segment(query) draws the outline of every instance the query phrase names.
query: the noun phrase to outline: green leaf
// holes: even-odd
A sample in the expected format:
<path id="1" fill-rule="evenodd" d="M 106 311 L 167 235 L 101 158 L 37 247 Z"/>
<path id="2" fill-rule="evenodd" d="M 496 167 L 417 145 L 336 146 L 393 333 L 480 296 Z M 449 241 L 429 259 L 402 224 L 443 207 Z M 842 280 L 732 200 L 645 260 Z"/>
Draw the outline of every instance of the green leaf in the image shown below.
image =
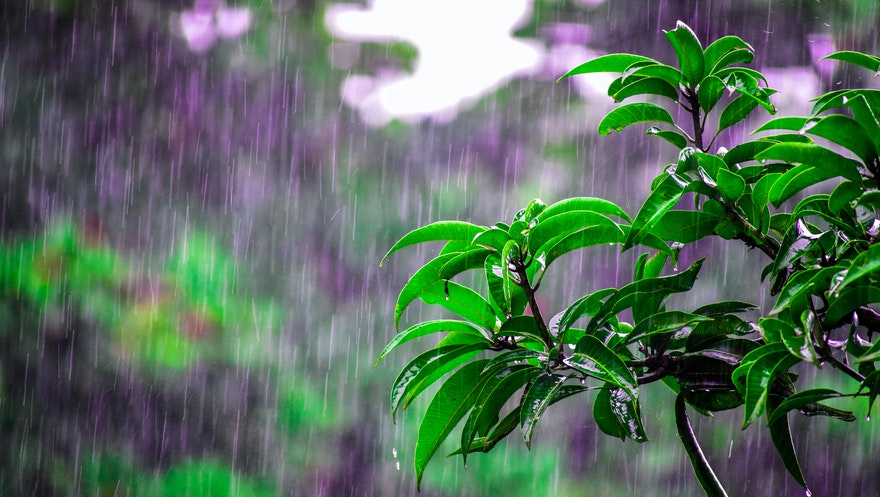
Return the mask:
<path id="1" fill-rule="evenodd" d="M 717 316 L 722 314 L 746 312 L 756 310 L 758 307 L 754 304 L 732 300 L 728 300 L 707 304 L 699 307 L 692 312 L 695 314 L 710 316 Z"/>
<path id="2" fill-rule="evenodd" d="M 782 175 L 773 185 L 769 192 L 769 201 L 776 207 L 796 194 L 805 189 L 818 183 L 841 175 L 842 171 L 836 170 L 829 164 L 825 164 L 823 168 L 817 167 L 810 164 L 800 164 Z"/>
<path id="3" fill-rule="evenodd" d="M 615 244 L 623 242 L 626 236 L 625 232 L 617 225 L 610 226 L 592 226 L 581 229 L 570 234 L 551 239 L 534 253 L 535 258 L 533 265 L 535 273 L 542 271 L 559 257 L 571 251 L 591 246 L 609 244 Z"/>
<path id="4" fill-rule="evenodd" d="M 806 127 L 806 132 L 813 135 L 818 136 L 843 147 L 851 152 L 865 164 L 870 164 L 877 156 L 878 152 L 875 148 L 863 125 L 846 116 L 838 114 L 832 114 L 815 121 L 811 121 Z"/>
<path id="5" fill-rule="evenodd" d="M 727 77 L 722 79 L 729 88 L 744 97 L 752 99 L 755 101 L 771 114 L 775 114 L 776 110 L 768 98 L 777 91 L 768 88 L 764 88 L 759 86 L 758 78 L 754 77 L 751 73 L 735 68 Z"/>
<path id="6" fill-rule="evenodd" d="M 808 414 L 819 414 L 816 410 L 816 403 L 834 398 L 844 397 L 845 395 L 835 390 L 827 388 L 815 388 L 795 393 L 788 397 L 770 412 L 769 423 L 772 424 L 776 421 L 785 417 L 788 412 L 795 409 L 805 409 Z"/>
<path id="7" fill-rule="evenodd" d="M 844 268 L 839 266 L 834 266 L 818 269 L 803 270 L 798 272 L 790 278 L 780 293 L 774 306 L 769 313 L 771 316 L 779 314 L 782 310 L 798 304 L 810 295 L 818 293 L 824 293 L 828 288 L 833 277 Z M 794 313 L 799 314 L 801 310 L 797 309 Z"/>
<path id="8" fill-rule="evenodd" d="M 858 183 L 849 181 L 844 181 L 835 187 L 830 196 L 828 202 L 828 206 L 829 212 L 833 215 L 839 215 L 845 209 L 849 208 L 856 199 L 859 198 L 864 191 L 862 185 Z"/>
<path id="9" fill-rule="evenodd" d="M 479 360 L 467 364 L 452 374 L 449 378 L 440 388 L 428 407 L 420 424 L 416 443 L 414 460 L 417 479 L 417 489 L 420 489 L 421 480 L 428 462 L 461 419 L 473 406 L 487 378 L 481 377 L 480 373 L 488 360 Z"/>
<path id="10" fill-rule="evenodd" d="M 503 323 L 496 335 L 496 336 L 517 337 L 530 338 L 542 343 L 541 331 L 534 316 L 528 315 L 521 315 L 511 317 Z"/>
<path id="11" fill-rule="evenodd" d="M 859 254 L 852 262 L 849 268 L 846 269 L 845 275 L 839 284 L 832 286 L 832 293 L 838 293 L 849 285 L 867 275 L 880 271 L 880 245 L 874 244 L 869 247 L 869 249 Z"/>
<path id="12" fill-rule="evenodd" d="M 612 387 L 600 389 L 594 401 L 592 410 L 594 419 L 601 432 L 624 441 L 627 434 L 627 430 L 620 421 L 617 415 L 612 411 L 611 404 L 611 391 Z"/>
<path id="13" fill-rule="evenodd" d="M 868 108 L 874 109 L 880 108 L 880 90 L 868 89 L 861 89 L 845 90 L 833 91 L 825 94 L 816 99 L 811 114 L 816 115 L 833 108 L 849 107 L 853 101 L 859 97 L 865 98 Z"/>
<path id="14" fill-rule="evenodd" d="M 807 164 L 827 172 L 829 178 L 841 176 L 851 181 L 860 182 L 862 178 L 859 169 L 859 163 L 847 158 L 820 145 L 815 145 L 807 143 L 779 143 L 758 154 L 757 158 L 763 160 L 783 160 L 790 163 Z"/>
<path id="15" fill-rule="evenodd" d="M 487 344 L 477 343 L 479 344 L 451 345 L 441 346 L 427 351 L 417 356 L 402 369 L 391 388 L 390 404 L 392 409 L 392 416 L 396 417 L 397 410 L 401 408 L 405 409 L 422 392 L 449 372 L 488 348 Z"/>
<path id="16" fill-rule="evenodd" d="M 600 122 L 598 128 L 599 135 L 607 135 L 614 131 L 619 131 L 628 126 L 640 122 L 658 122 L 674 124 L 673 118 L 667 110 L 655 104 L 647 102 L 637 102 L 623 105 L 614 109 L 605 116 Z"/>
<path id="17" fill-rule="evenodd" d="M 856 95 L 847 100 L 845 104 L 851 110 L 856 121 L 864 130 L 865 134 L 870 140 L 873 145 L 875 156 L 880 154 L 880 122 L 877 118 L 876 107 L 869 104 L 867 98 L 863 95 Z M 874 99 L 875 104 L 880 103 L 880 99 Z"/>
<path id="18" fill-rule="evenodd" d="M 526 444 L 530 449 L 531 443 L 531 438 L 534 427 L 561 387 L 567 378 L 563 376 L 544 373 L 537 377 L 533 383 L 529 386 L 521 403 L 522 407 L 520 413 L 520 423 L 523 435 Z"/>
<path id="19" fill-rule="evenodd" d="M 723 198 L 727 201 L 733 203 L 740 199 L 745 192 L 746 188 L 745 180 L 739 175 L 726 169 L 720 168 L 716 177 L 717 187 Z"/>
<path id="20" fill-rule="evenodd" d="M 731 52 L 738 52 L 742 50 L 752 52 L 753 48 L 747 43 L 740 38 L 735 36 L 724 36 L 713 41 L 704 51 L 704 62 L 708 75 L 726 66 L 719 63 L 723 57 L 727 57 Z M 732 61 L 727 64 L 732 64 Z M 746 61 L 739 61 L 746 63 Z"/>
<path id="21" fill-rule="evenodd" d="M 440 275 L 440 270 L 450 261 L 458 255 L 457 253 L 448 253 L 439 256 L 433 259 L 417 270 L 401 290 L 396 303 L 394 317 L 395 326 L 398 326 L 401 316 L 410 303 L 417 298 L 425 290 L 439 281 L 443 280 Z"/>
<path id="22" fill-rule="evenodd" d="M 397 334 L 385 347 L 376 359 L 375 366 L 389 353 L 398 346 L 411 340 L 417 338 L 430 334 L 440 332 L 456 332 L 472 334 L 486 338 L 485 331 L 474 325 L 468 322 L 452 320 L 434 320 L 417 324 Z"/>
<path id="23" fill-rule="evenodd" d="M 876 371 L 873 371 L 866 376 L 859 388 L 859 392 L 864 389 L 867 389 L 869 393 L 868 404 L 866 416 L 869 420 L 873 404 L 880 393 L 880 370 Z"/>
<path id="24" fill-rule="evenodd" d="M 563 312 L 558 322 L 558 333 L 562 336 L 571 326 L 575 322 L 585 316 L 592 316 L 596 314 L 602 305 L 602 300 L 618 290 L 614 288 L 608 288 L 599 290 L 580 298 L 567 307 Z"/>
<path id="25" fill-rule="evenodd" d="M 799 362 L 800 359 L 790 354 L 786 347 L 780 343 L 773 343 L 752 351 L 744 357 L 742 363 L 734 372 L 732 378 L 737 388 L 742 394 L 745 400 L 743 429 L 757 419 L 765 409 L 770 388 L 777 376 Z"/>
<path id="26" fill-rule="evenodd" d="M 689 291 L 693 286 L 701 266 L 705 258 L 697 261 L 686 270 L 673 275 L 655 278 L 647 278 L 627 284 L 607 299 L 596 313 L 590 323 L 586 331 L 590 332 L 596 329 L 606 322 L 609 318 L 628 308 L 633 307 L 634 319 L 640 322 L 640 316 L 646 316 L 655 312 L 664 298 L 671 294 Z"/>
<path id="27" fill-rule="evenodd" d="M 589 197 L 570 197 L 550 205 L 537 217 L 539 225 L 547 219 L 556 215 L 576 211 L 587 211 L 605 215 L 615 216 L 628 222 L 632 222 L 630 218 L 624 210 L 612 202 L 601 198 Z"/>
<path id="28" fill-rule="evenodd" d="M 475 236 L 473 240 L 472 244 L 492 249 L 499 253 L 500 253 L 507 241 L 512 239 L 507 229 L 503 229 L 496 227 L 492 227 Z"/>
<path id="29" fill-rule="evenodd" d="M 603 226 L 612 227 L 622 232 L 614 221 L 602 214 L 589 211 L 568 211 L 541 219 L 535 227 L 531 229 L 528 238 L 528 251 L 533 254 L 538 254 L 543 246 L 552 239 L 558 240 L 577 231 L 588 227 Z"/>
<path id="30" fill-rule="evenodd" d="M 698 98 L 701 106 L 705 113 L 710 113 L 722 96 L 727 87 L 718 77 L 710 75 L 705 78 L 698 89 Z"/>
<path id="31" fill-rule="evenodd" d="M 638 401 L 633 399 L 623 388 L 609 388 L 609 402 L 611 411 L 617 419 L 624 430 L 625 435 L 637 442 L 643 443 L 650 440 L 643 427 Z"/>
<path id="32" fill-rule="evenodd" d="M 727 497 L 727 494 L 711 467 L 698 442 L 687 415 L 685 397 L 680 393 L 676 398 L 675 405 L 675 415 L 678 434 L 684 448 L 690 460 L 697 478 L 708 497 Z"/>
<path id="33" fill-rule="evenodd" d="M 695 242 L 713 233 L 715 228 L 722 219 L 716 215 L 705 212 L 686 210 L 669 210 L 654 225 L 652 232 L 665 241 L 687 244 Z"/>
<path id="34" fill-rule="evenodd" d="M 511 264 L 516 260 L 520 260 L 520 250 L 518 245 L 515 240 L 509 240 L 503 248 L 501 256 L 501 267 L 502 289 L 504 310 L 511 309 L 512 303 L 512 298 L 515 287 L 517 286 L 514 277 L 520 277 L 511 273 Z"/>
<path id="35" fill-rule="evenodd" d="M 757 106 L 758 102 L 749 96 L 743 95 L 739 95 L 730 102 L 722 111 L 720 118 L 716 135 L 725 129 L 738 123 L 747 117 Z"/>
<path id="36" fill-rule="evenodd" d="M 542 369 L 531 366 L 519 366 L 512 370 L 504 371 L 501 375 L 486 383 L 467 419 L 461 434 L 461 447 L 460 451 L 463 455 L 463 461 L 466 465 L 467 454 L 471 451 L 471 445 L 476 438 L 488 436 L 492 427 L 497 425 L 500 412 L 510 398 L 526 384 L 541 375 L 545 374 Z M 486 369 L 492 368 L 490 363 Z"/>
<path id="37" fill-rule="evenodd" d="M 662 130 L 656 126 L 652 126 L 646 130 L 646 134 L 656 136 L 665 140 L 680 149 L 687 147 L 687 138 L 681 132 L 670 130 Z"/>
<path id="38" fill-rule="evenodd" d="M 630 80 L 637 81 L 643 81 L 652 79 L 656 79 L 666 84 L 666 88 L 661 88 L 662 93 L 657 93 L 661 95 L 667 96 L 674 101 L 678 101 L 678 87 L 682 78 L 682 74 L 676 69 L 670 66 L 659 63 L 653 64 L 635 65 L 625 71 L 622 78 L 622 83 L 627 84 Z M 619 90 L 615 95 L 620 94 Z"/>
<path id="39" fill-rule="evenodd" d="M 774 318 L 763 318 L 759 320 L 759 326 L 765 336 L 778 336 L 791 354 L 802 360 L 812 363 L 817 366 L 821 366 L 810 335 L 801 330 L 797 329 L 789 322 Z"/>
<path id="40" fill-rule="evenodd" d="M 769 424 L 770 435 L 776 449 L 789 473 L 806 491 L 807 495 L 811 495 L 803 475 L 793 444 L 787 416 L 782 416 Z M 768 400 L 769 410 L 775 410 L 779 399 L 771 398 Z"/>
<path id="41" fill-rule="evenodd" d="M 880 58 L 854 51 L 840 51 L 831 54 L 820 59 L 821 60 L 831 59 L 838 60 L 859 66 L 869 70 L 875 73 L 875 75 L 880 75 Z"/>
<path id="42" fill-rule="evenodd" d="M 675 50 L 678 57 L 681 72 L 685 80 L 691 88 L 696 88 L 698 84 L 702 81 L 705 71 L 705 65 L 703 49 L 695 34 L 685 23 L 678 21 L 674 30 L 669 31 L 665 31 L 665 35 L 672 45 Z"/>
<path id="43" fill-rule="evenodd" d="M 636 342 L 647 336 L 670 334 L 680 330 L 695 323 L 703 321 L 711 321 L 711 317 L 674 310 L 652 314 L 639 322 L 626 338 L 627 344 Z"/>
<path id="44" fill-rule="evenodd" d="M 618 73 L 622 73 L 633 64 L 642 62 L 657 63 L 657 61 L 643 56 L 623 53 L 615 53 L 601 56 L 579 65 L 569 71 L 558 79 L 557 82 L 569 77 L 580 74 L 609 72 Z"/>
<path id="45" fill-rule="evenodd" d="M 658 220 L 676 204 L 684 192 L 688 180 L 668 173 L 652 191 L 643 203 L 632 224 L 622 250 L 626 250 L 630 248 L 642 238 L 642 232 L 651 229 Z"/>
<path id="46" fill-rule="evenodd" d="M 861 285 L 849 286 L 836 294 L 831 294 L 831 300 L 824 317 L 824 322 L 831 327 L 838 325 L 843 319 L 851 315 L 858 307 L 869 304 L 880 302 L 880 288 L 869 284 Z M 869 357 L 865 360 L 877 360 Z M 862 360 L 857 358 L 855 362 L 859 362 Z"/>
<path id="47" fill-rule="evenodd" d="M 456 276 L 465 271 L 484 267 L 485 259 L 494 252 L 488 248 L 470 246 L 465 250 L 456 254 L 445 263 L 438 271 L 438 279 L 448 280 Z"/>
<path id="48" fill-rule="evenodd" d="M 664 79 L 657 77 L 645 77 L 643 78 L 633 78 L 627 79 L 625 84 L 611 95 L 615 102 L 620 102 L 632 96 L 645 95 L 651 94 L 666 97 L 676 102 L 678 98 L 677 89 Z M 674 68 L 668 67 L 673 71 L 677 72 Z"/>
<path id="49" fill-rule="evenodd" d="M 566 365 L 587 375 L 607 382 L 622 389 L 633 399 L 638 399 L 638 388 L 635 376 L 620 357 L 597 339 L 589 335 L 586 335 L 579 340 L 574 353 L 563 360 Z"/>
<path id="50" fill-rule="evenodd" d="M 425 242 L 447 240 L 445 241 L 458 240 L 471 242 L 475 236 L 489 228 L 460 221 L 440 221 L 416 229 L 408 233 L 395 244 L 385 255 L 380 262 L 380 266 L 393 253 L 402 248 Z"/>
<path id="51" fill-rule="evenodd" d="M 426 304 L 438 304 L 468 321 L 472 322 L 489 330 L 497 329 L 500 324 L 491 305 L 481 296 L 471 289 L 453 282 L 445 281 L 440 281 L 421 291 L 420 297 Z"/>

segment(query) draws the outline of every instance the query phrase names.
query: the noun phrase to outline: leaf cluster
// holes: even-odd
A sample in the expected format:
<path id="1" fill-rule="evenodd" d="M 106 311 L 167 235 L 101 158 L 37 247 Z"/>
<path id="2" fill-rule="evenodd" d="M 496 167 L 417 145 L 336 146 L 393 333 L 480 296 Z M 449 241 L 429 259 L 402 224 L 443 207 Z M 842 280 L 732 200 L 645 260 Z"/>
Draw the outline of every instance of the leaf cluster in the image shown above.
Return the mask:
<path id="1" fill-rule="evenodd" d="M 787 414 L 792 410 L 852 421 L 855 415 L 821 403 L 839 397 L 866 397 L 868 414 L 880 391 L 880 339 L 880 315 L 874 306 L 880 302 L 880 123 L 880 91 L 867 89 L 836 90 L 816 98 L 810 116 L 769 119 L 754 131 L 764 134 L 717 153 L 709 152 L 718 134 L 761 108 L 775 114 L 765 76 L 742 65 L 754 60 L 753 48 L 736 36 L 725 36 L 704 47 L 688 26 L 681 22 L 665 35 L 679 58 L 675 67 L 634 54 L 609 54 L 581 64 L 559 79 L 594 72 L 619 73 L 607 92 L 617 103 L 638 95 L 679 107 L 688 123 L 679 123 L 665 106 L 648 100 L 616 106 L 599 124 L 600 136 L 642 122 L 653 124 L 647 131 L 678 147 L 678 160 L 663 167 L 634 217 L 610 201 L 589 197 L 568 198 L 550 205 L 534 199 L 509 222 L 484 227 L 460 221 L 435 222 L 408 233 L 385 255 L 419 243 L 443 241 L 439 254 L 416 271 L 400 292 L 393 316 L 397 326 L 407 307 L 416 300 L 446 308 L 455 318 L 417 323 L 399 332 L 380 354 L 377 362 L 401 344 L 429 334 L 444 334 L 437 345 L 408 362 L 392 386 L 391 403 L 395 414 L 433 385 L 441 383 L 422 420 L 416 444 L 415 467 L 419 482 L 429 461 L 458 425 L 462 425 L 457 455 L 488 451 L 517 429 L 528 446 L 536 424 L 550 405 L 575 394 L 593 395 L 593 416 L 598 427 L 609 436 L 645 443 L 649 438 L 642 421 L 640 390 L 655 381 L 674 391 L 676 427 L 699 481 L 708 495 L 726 495 L 692 431 L 687 406 L 701 414 L 742 407 L 744 428 L 765 416 L 773 443 L 792 477 L 807 489 L 790 434 Z M 743 301 L 718 301 L 691 309 L 668 309 L 668 296 L 692 291 L 704 259 L 678 272 L 680 248 L 712 236 L 760 250 L 768 257 L 760 277 L 769 281 L 775 304 L 764 316 L 749 321 L 759 308 Z M 546 319 L 536 297 L 549 265 L 568 252 L 609 244 L 640 251 L 630 283 L 585 294 Z M 855 382 L 848 393 L 826 388 L 796 389 L 793 368 L 801 364 L 826 365 Z M 838 52 L 827 57 L 878 71 L 880 58 L 855 52 Z M 486 286 L 485 294 L 452 280 L 466 271 L 477 271 Z M 715 110 L 721 110 L 711 133 L 707 133 L 707 117 Z"/>

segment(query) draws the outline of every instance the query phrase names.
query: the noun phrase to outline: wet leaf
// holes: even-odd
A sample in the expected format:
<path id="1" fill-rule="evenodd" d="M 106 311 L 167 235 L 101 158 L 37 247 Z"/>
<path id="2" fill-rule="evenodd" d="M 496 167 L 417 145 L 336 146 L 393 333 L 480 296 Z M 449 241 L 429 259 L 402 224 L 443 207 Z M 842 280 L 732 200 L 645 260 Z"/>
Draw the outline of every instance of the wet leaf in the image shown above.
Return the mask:
<path id="1" fill-rule="evenodd" d="M 719 119 L 718 127 L 716 134 L 738 123 L 747 117 L 758 105 L 758 101 L 746 95 L 740 95 L 735 98 L 723 109 Z"/>
<path id="2" fill-rule="evenodd" d="M 398 346 L 409 341 L 429 334 L 441 332 L 455 332 L 466 333 L 484 337 L 486 332 L 473 324 L 465 321 L 445 320 L 433 320 L 424 322 L 414 325 L 395 335 L 393 339 L 388 343 L 376 359 L 375 365 L 378 365 L 384 357 Z"/>
<path id="3" fill-rule="evenodd" d="M 565 213 L 579 211 L 587 211 L 605 215 L 614 216 L 630 222 L 630 218 L 624 210 L 612 202 L 601 198 L 591 197 L 571 197 L 552 204 L 539 214 L 537 218 L 539 224 L 551 217 Z"/>
<path id="4" fill-rule="evenodd" d="M 807 491 L 807 495 L 811 495 L 802 472 L 793 444 L 787 416 L 783 415 L 768 423 L 772 441 L 786 468 L 790 475 Z M 768 400 L 768 412 L 773 411 L 777 409 L 778 399 L 772 398 Z"/>
<path id="5" fill-rule="evenodd" d="M 819 60 L 824 60 L 828 59 L 837 60 L 853 64 L 869 70 L 877 74 L 880 74 L 880 58 L 859 52 L 853 51 L 838 51 L 822 58 Z"/>
<path id="6" fill-rule="evenodd" d="M 678 131 L 668 130 L 662 130 L 656 126 L 652 126 L 646 130 L 646 134 L 649 135 L 656 136 L 665 140 L 680 149 L 687 147 L 687 137 Z"/>
<path id="7" fill-rule="evenodd" d="M 561 387 L 567 378 L 564 376 L 545 373 L 537 377 L 529 387 L 521 403 L 522 407 L 520 413 L 520 424 L 526 445 L 530 448 L 531 444 L 531 438 L 534 427 Z"/>
<path id="8" fill-rule="evenodd" d="M 592 411 L 594 420 L 601 431 L 606 434 L 613 437 L 618 438 L 623 441 L 627 435 L 626 429 L 620 421 L 617 415 L 611 410 L 611 389 L 615 387 L 601 388 L 593 403 Z"/>
<path id="9" fill-rule="evenodd" d="M 413 245 L 431 241 L 442 241 L 459 240 L 469 242 L 473 240 L 475 236 L 487 229 L 486 227 L 480 226 L 465 222 L 459 221 L 443 221 L 432 223 L 416 229 L 408 233 L 395 244 L 385 255 L 380 262 L 380 266 L 392 254 L 398 250 Z"/>
<path id="10" fill-rule="evenodd" d="M 643 56 L 631 54 L 618 53 L 616 54 L 610 54 L 601 56 L 581 64 L 572 69 L 558 79 L 557 82 L 572 76 L 582 74 L 607 72 L 622 73 L 633 64 L 642 62 L 657 63 L 657 61 Z"/>
<path id="11" fill-rule="evenodd" d="M 666 97 L 677 102 L 678 95 L 677 88 L 666 79 L 675 75 L 671 73 L 662 77 L 654 77 L 632 78 L 632 81 L 628 80 L 624 85 L 611 95 L 615 102 L 620 102 L 632 96 L 646 95 L 651 94 Z M 664 66 L 676 73 L 679 73 L 675 69 L 667 66 Z"/>
<path id="12" fill-rule="evenodd" d="M 678 21 L 674 30 L 669 31 L 665 31 L 665 35 L 672 45 L 678 57 L 681 72 L 685 80 L 691 88 L 696 88 L 702 80 L 705 73 L 705 65 L 703 49 L 695 34 L 685 23 Z"/>
<path id="13" fill-rule="evenodd" d="M 673 118 L 667 110 L 655 104 L 646 102 L 637 102 L 623 105 L 614 109 L 605 116 L 600 122 L 598 128 L 599 135 L 607 135 L 614 131 L 618 132 L 630 125 L 641 122 L 658 122 L 670 124 L 674 124 Z"/>
<path id="14" fill-rule="evenodd" d="M 429 405 L 419 427 L 414 459 L 418 489 L 427 464 L 443 442 L 462 418 L 473 406 L 477 399 L 477 395 L 483 387 L 484 383 L 489 378 L 479 375 L 488 360 L 480 360 L 466 364 L 450 376 L 442 385 Z"/>
<path id="15" fill-rule="evenodd" d="M 824 414 L 818 408 L 817 403 L 825 400 L 847 396 L 833 389 L 825 388 L 815 388 L 795 393 L 786 398 L 773 409 L 768 409 L 769 416 L 768 420 L 771 425 L 775 422 L 785 417 L 790 410 L 801 409 L 805 410 L 805 414 L 812 415 L 819 415 Z M 845 417 L 845 420 L 851 421 L 855 419 L 850 417 Z"/>
<path id="16" fill-rule="evenodd" d="M 633 399 L 623 388 L 609 388 L 609 398 L 608 398 L 610 409 L 616 418 L 625 435 L 637 442 L 643 443 L 650 440 L 643 427 L 641 417 L 638 401 Z"/>
<path id="17" fill-rule="evenodd" d="M 564 360 L 565 364 L 587 375 L 607 382 L 621 388 L 634 399 L 638 399 L 638 388 L 635 376 L 620 357 L 597 339 L 588 335 L 586 335 L 579 340 L 574 353 Z"/>
<path id="18" fill-rule="evenodd" d="M 626 343 L 632 343 L 638 341 L 647 336 L 671 334 L 685 327 L 701 321 L 711 321 L 710 317 L 674 310 L 652 314 L 639 322 L 626 339 Z"/>
<path id="19" fill-rule="evenodd" d="M 421 291 L 420 297 L 426 304 L 438 304 L 468 321 L 484 327 L 489 330 L 494 330 L 500 324 L 491 305 L 481 296 L 472 290 L 456 283 L 447 281 L 440 281 Z"/>
<path id="20" fill-rule="evenodd" d="M 634 220 L 622 249 L 625 250 L 630 248 L 642 238 L 642 231 L 650 230 L 658 220 L 676 204 L 684 192 L 687 180 L 673 175 L 667 175 L 651 192 L 642 205 Z"/>
<path id="21" fill-rule="evenodd" d="M 724 36 L 717 39 L 708 45 L 704 52 L 704 63 L 706 68 L 707 74 L 711 74 L 720 69 L 737 62 L 749 63 L 752 59 L 746 60 L 737 60 L 737 59 L 746 57 L 739 52 L 745 51 L 750 53 L 754 51 L 750 45 L 737 36 Z"/>
<path id="22" fill-rule="evenodd" d="M 711 235 L 722 218 L 706 212 L 686 210 L 670 210 L 657 220 L 652 229 L 653 234 L 668 242 L 676 242 L 686 244 L 692 243 Z"/>

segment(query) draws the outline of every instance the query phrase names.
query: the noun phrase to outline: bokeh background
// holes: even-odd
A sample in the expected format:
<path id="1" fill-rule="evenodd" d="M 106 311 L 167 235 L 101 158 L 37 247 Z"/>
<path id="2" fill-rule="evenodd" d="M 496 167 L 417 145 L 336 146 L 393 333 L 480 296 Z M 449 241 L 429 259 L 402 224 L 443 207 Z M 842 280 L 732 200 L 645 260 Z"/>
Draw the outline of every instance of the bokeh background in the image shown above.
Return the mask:
<path id="1" fill-rule="evenodd" d="M 395 240 L 414 227 L 445 218 L 488 224 L 509 219 L 533 197 L 552 202 L 568 196 L 605 196 L 634 214 L 654 177 L 678 152 L 636 129 L 599 139 L 595 126 L 610 106 L 601 76 L 554 80 L 577 63 L 609 51 L 639 53 L 675 63 L 661 31 L 684 19 L 704 40 L 735 33 L 756 47 L 755 67 L 766 71 L 782 114 L 806 114 L 810 97 L 848 85 L 878 85 L 870 74 L 814 61 L 833 50 L 852 49 L 878 54 L 879 7 L 873 0 L 649 0 L 527 0 L 322 2 L 311 0 L 32 0 L 1 2 L 0 14 L 0 494 L 44 496 L 416 496 L 412 457 L 418 423 L 427 401 L 417 402 L 393 423 L 386 398 L 397 371 L 427 343 L 403 347 L 374 368 L 375 356 L 394 334 L 393 303 L 406 278 L 438 248 L 430 245 L 398 253 L 380 269 L 378 262 Z M 676 496 L 701 494 L 674 431 L 671 395 L 654 385 L 645 389 L 644 412 L 651 442 L 640 445 L 603 436 L 592 421 L 588 394 L 563 401 L 541 421 L 530 452 L 516 434 L 490 454 L 431 461 L 421 496 L 553 495 Z M 880 495 L 878 431 L 860 403 L 857 423 L 792 417 L 796 446 L 815 496 Z M 704 448 L 732 495 L 804 495 L 781 464 L 761 422 L 741 431 L 741 412 L 694 421 Z M 628 282 L 636 254 L 597 249 L 562 258 L 543 281 L 542 304 L 553 314 L 585 291 Z M 769 298 L 753 268 L 765 262 L 742 246 L 706 243 L 683 257 L 709 256 L 692 299 L 739 298 L 767 307 Z M 438 311 L 413 305 L 403 324 L 433 316 Z M 747 136 L 749 121 L 719 139 L 718 147 Z M 835 381 L 805 370 L 807 382 Z"/>

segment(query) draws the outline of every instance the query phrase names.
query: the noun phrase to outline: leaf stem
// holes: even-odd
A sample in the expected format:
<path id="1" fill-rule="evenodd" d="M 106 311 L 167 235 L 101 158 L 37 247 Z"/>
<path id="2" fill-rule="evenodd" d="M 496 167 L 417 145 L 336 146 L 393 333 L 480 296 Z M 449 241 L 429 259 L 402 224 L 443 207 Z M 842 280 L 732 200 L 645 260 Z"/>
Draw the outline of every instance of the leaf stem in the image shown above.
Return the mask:
<path id="1" fill-rule="evenodd" d="M 543 341 L 547 350 L 552 350 L 554 344 L 548 328 L 541 314 L 536 297 L 537 286 L 531 287 L 526 270 L 526 265 L 520 260 L 510 261 L 514 266 L 515 272 L 518 276 L 518 284 L 524 291 L 527 297 L 528 304 L 534 318 Z"/>

